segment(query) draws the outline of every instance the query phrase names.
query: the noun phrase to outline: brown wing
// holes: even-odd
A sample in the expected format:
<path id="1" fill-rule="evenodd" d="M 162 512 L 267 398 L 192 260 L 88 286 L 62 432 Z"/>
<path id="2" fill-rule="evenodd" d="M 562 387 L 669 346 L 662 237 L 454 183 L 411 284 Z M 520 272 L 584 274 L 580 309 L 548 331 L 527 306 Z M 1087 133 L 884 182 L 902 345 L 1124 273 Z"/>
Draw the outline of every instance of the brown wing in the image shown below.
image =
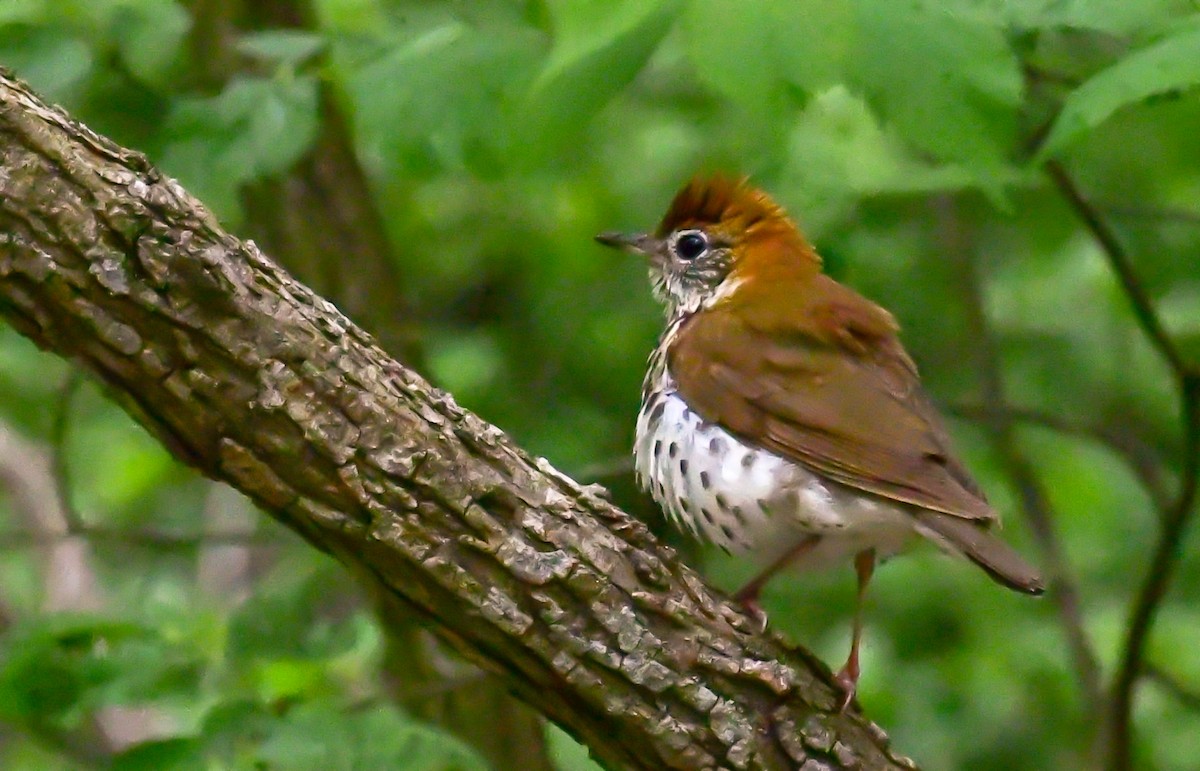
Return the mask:
<path id="1" fill-rule="evenodd" d="M 891 315 L 823 275 L 815 277 L 820 286 L 775 284 L 753 297 L 743 292 L 743 304 L 726 303 L 694 316 L 681 329 L 670 350 L 668 364 L 683 397 L 703 418 L 720 424 L 746 440 L 797 461 L 837 481 L 879 495 L 970 520 L 993 522 L 997 516 L 963 466 L 953 457 L 946 432 L 919 385 L 916 368 L 899 343 Z M 798 314 L 795 304 L 805 296 L 821 298 Z"/>

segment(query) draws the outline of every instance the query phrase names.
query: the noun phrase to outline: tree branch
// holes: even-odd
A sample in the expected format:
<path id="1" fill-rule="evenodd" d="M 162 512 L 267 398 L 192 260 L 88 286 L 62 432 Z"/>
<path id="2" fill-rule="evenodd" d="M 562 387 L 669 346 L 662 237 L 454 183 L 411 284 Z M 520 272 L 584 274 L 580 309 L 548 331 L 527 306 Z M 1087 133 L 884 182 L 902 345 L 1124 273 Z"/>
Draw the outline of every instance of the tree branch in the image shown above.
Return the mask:
<path id="1" fill-rule="evenodd" d="M 1175 342 L 1167 333 L 1120 240 L 1080 191 L 1062 165 L 1054 160 L 1046 162 L 1047 172 L 1060 192 L 1099 244 L 1129 301 L 1140 327 L 1171 368 L 1180 392 L 1183 440 L 1180 467 L 1180 488 L 1176 498 L 1162 513 L 1159 536 L 1144 580 L 1135 597 L 1117 672 L 1114 678 L 1107 722 L 1108 768 L 1112 771 L 1126 771 L 1132 767 L 1132 712 L 1135 688 L 1142 672 L 1146 643 L 1158 610 L 1169 586 L 1186 530 L 1192 518 L 1200 482 L 1200 369 L 1186 360 Z"/>
<path id="2" fill-rule="evenodd" d="M 1076 421 L 1060 414 L 1009 405 L 975 404 L 952 404 L 945 407 L 950 414 L 985 425 L 992 425 L 1002 421 L 1028 424 L 1066 435 L 1098 443 L 1119 456 L 1136 476 L 1139 482 L 1154 503 L 1164 509 L 1168 507 L 1171 497 L 1163 481 L 1159 453 L 1147 442 L 1130 430 L 1128 425 L 1121 423 L 1091 425 Z"/>
<path id="3" fill-rule="evenodd" d="M 1152 662 L 1145 662 L 1142 668 L 1144 677 L 1161 687 L 1163 691 L 1173 696 L 1181 705 L 1194 712 L 1200 712 L 1200 693 L 1184 684 L 1179 678 Z"/>
<path id="4" fill-rule="evenodd" d="M 1167 333 L 1161 322 L 1145 289 L 1138 278 L 1132 262 L 1115 233 L 1082 194 L 1059 161 L 1050 160 L 1045 165 L 1047 172 L 1057 188 L 1100 245 L 1130 302 L 1136 318 L 1143 331 L 1153 344 L 1158 349 L 1174 372 L 1182 374 L 1188 371 L 1189 367 L 1175 343 Z"/>
<path id="5" fill-rule="evenodd" d="M 222 231 L 202 205 L 145 161 L 49 108 L 9 75 L 0 73 L 0 315 L 41 346 L 75 360 L 105 382 L 113 398 L 182 460 L 239 489 L 318 548 L 330 552 L 390 601 L 415 607 L 439 636 L 469 659 L 502 676 L 520 696 L 571 731 L 611 768 L 793 768 L 808 762 L 831 768 L 893 769 L 910 765 L 890 753 L 882 732 L 855 712 L 840 714 L 828 669 L 811 655 L 753 630 L 753 622 L 707 587 L 642 525 L 511 443 L 504 435 L 386 356 L 366 334 L 259 252 Z"/>

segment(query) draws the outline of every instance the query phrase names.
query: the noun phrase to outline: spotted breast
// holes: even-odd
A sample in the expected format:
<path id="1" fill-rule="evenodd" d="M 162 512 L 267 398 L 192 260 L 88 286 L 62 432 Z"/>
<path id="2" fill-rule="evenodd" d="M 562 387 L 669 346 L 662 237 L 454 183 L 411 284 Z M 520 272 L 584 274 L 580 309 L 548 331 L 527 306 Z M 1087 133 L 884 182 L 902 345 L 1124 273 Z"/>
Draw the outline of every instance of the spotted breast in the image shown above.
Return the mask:
<path id="1" fill-rule="evenodd" d="M 654 356 L 650 364 L 636 427 L 635 468 L 640 486 L 651 494 L 675 525 L 732 553 L 741 553 L 763 563 L 772 561 L 814 535 L 820 540 L 791 564 L 800 569 L 823 569 L 865 549 L 873 549 L 882 557 L 902 550 L 915 534 L 913 519 L 903 505 L 825 479 L 769 451 L 746 444 L 720 426 L 704 421 L 680 396 L 661 356 Z"/>

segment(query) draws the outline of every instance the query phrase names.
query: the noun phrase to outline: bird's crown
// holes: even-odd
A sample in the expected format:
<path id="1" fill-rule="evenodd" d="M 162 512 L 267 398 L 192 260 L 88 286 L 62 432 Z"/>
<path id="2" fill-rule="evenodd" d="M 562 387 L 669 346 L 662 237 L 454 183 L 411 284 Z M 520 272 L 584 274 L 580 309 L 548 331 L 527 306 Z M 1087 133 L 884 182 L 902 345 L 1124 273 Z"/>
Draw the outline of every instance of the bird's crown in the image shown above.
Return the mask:
<path id="1" fill-rule="evenodd" d="M 796 229 L 785 211 L 763 191 L 751 186 L 747 178 L 735 179 L 720 174 L 707 177 L 694 177 L 676 194 L 658 228 L 658 237 L 664 237 L 677 230 L 689 228 L 715 229 L 731 234 L 746 234 L 757 230 Z"/>

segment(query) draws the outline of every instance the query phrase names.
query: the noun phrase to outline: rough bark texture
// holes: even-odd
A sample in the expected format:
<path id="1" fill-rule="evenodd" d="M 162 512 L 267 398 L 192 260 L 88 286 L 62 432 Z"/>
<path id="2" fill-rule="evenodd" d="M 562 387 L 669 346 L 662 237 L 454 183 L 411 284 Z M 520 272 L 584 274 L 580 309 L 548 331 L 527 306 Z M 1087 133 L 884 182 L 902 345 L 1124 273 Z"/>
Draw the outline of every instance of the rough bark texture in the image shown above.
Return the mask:
<path id="1" fill-rule="evenodd" d="M 330 304 L 290 278 L 253 245 L 224 233 L 203 206 L 135 153 L 120 148 L 48 107 L 7 74 L 0 72 L 0 315 L 39 345 L 75 360 L 104 381 L 115 399 L 183 461 L 238 488 L 317 547 L 331 553 L 391 602 L 411 605 L 465 657 L 506 678 L 515 692 L 589 745 L 600 760 L 612 768 L 900 768 L 909 765 L 891 754 L 881 731 L 854 711 L 839 715 L 827 668 L 813 657 L 754 630 L 752 622 L 708 588 L 635 520 L 513 445 L 498 431 L 392 360 Z"/>
<path id="2" fill-rule="evenodd" d="M 403 276 L 370 190 L 369 181 L 355 154 L 352 132 L 330 81 L 321 79 L 321 130 L 308 152 L 285 174 L 259 181 L 242 189 L 247 231 L 294 276 L 331 301 L 370 333 L 381 347 L 400 362 L 419 369 L 422 361 L 418 321 L 404 300 Z M 501 677 L 464 675 L 465 666 L 446 668 L 447 655 L 434 644 L 412 610 L 385 603 L 379 606 L 386 647 L 380 668 L 389 695 L 410 714 L 445 727 L 480 752 L 496 768 L 519 768 L 523 771 L 554 771 L 545 748 L 543 719 L 534 711 L 510 695 Z M 192 4 L 191 48 L 202 86 L 216 92 L 234 76 L 254 71 L 262 64 L 239 53 L 237 42 L 247 30 L 282 29 L 317 30 L 314 3 L 291 0 L 195 0 Z M 332 66 L 324 54 L 316 67 Z"/>

